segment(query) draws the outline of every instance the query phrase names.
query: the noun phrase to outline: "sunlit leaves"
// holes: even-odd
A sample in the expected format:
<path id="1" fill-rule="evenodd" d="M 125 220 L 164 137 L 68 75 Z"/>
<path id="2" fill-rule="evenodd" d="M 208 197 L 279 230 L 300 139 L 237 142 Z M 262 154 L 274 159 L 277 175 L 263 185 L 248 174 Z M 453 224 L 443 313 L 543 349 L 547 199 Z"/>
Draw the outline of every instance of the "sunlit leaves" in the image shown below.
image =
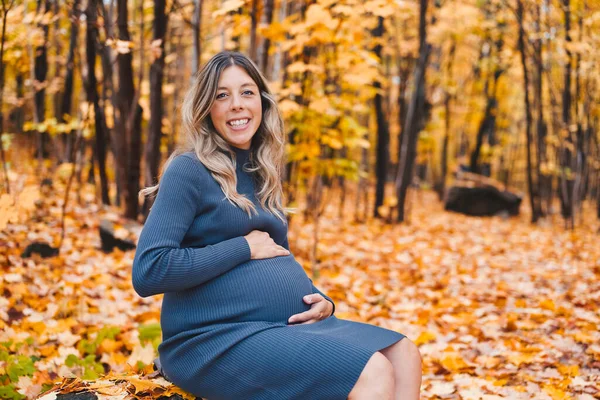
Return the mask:
<path id="1" fill-rule="evenodd" d="M 223 16 L 233 11 L 236 11 L 246 3 L 244 0 L 225 0 L 219 8 L 219 9 L 213 12 L 213 17 L 216 17 Z"/>
<path id="2" fill-rule="evenodd" d="M 33 210 L 40 196 L 39 188 L 36 186 L 26 186 L 21 192 L 14 196 L 7 194 L 2 194 L 0 197 L 0 231 L 4 230 L 9 222 L 15 223 L 24 220 L 28 217 L 28 213 Z"/>
<path id="3" fill-rule="evenodd" d="M 432 193 L 419 192 L 414 202 L 412 224 L 393 227 L 374 220 L 365 224 L 339 223 L 336 209 L 329 207 L 322 221 L 320 248 L 321 276 L 316 285 L 336 300 L 336 316 L 376 324 L 405 333 L 419 345 L 424 359 L 423 397 L 458 395 L 465 399 L 512 398 L 521 392 L 526 399 L 543 392 L 551 396 L 597 396 L 600 391 L 590 372 L 600 354 L 598 325 L 600 321 L 592 295 L 598 291 L 597 273 L 600 269 L 595 225 L 572 234 L 548 227 L 531 227 L 525 220 L 477 219 L 442 212 Z M 21 260 L 18 248 L 10 246 L 5 255 L 11 261 L 0 282 L 0 287 L 8 296 L 0 299 L 0 341 L 7 342 L 0 349 L 0 375 L 5 374 L 2 396 L 26 393 L 37 395 L 44 385 L 57 381 L 48 374 L 96 378 L 92 387 L 100 393 L 164 393 L 178 389 L 159 379 L 150 381 L 136 374 L 152 372 L 152 362 L 161 339 L 160 298 L 140 300 L 132 290 L 130 271 L 133 252 L 104 255 L 96 250 L 98 212 L 90 207 L 69 210 L 68 224 L 74 233 L 67 236 L 64 253 L 52 259 Z M 312 226 L 299 221 L 289 233 L 295 258 L 309 271 L 308 253 L 312 242 Z M 300 164 L 301 168 L 315 168 L 322 176 L 353 175 L 357 167 L 356 162 L 335 156 L 315 164 Z M 4 233 L 11 243 L 26 243 L 28 231 L 41 230 L 44 236 L 56 235 L 56 226 L 48 222 L 13 225 Z M 330 145 L 300 142 L 291 154 L 315 153 Z M 348 117 L 338 122 L 340 132 L 362 128 Z M 83 388 L 83 381 L 64 380 L 64 388 Z M 61 196 L 49 195 L 44 202 L 55 205 Z M 107 369 L 115 373 L 126 373 L 118 379 L 104 375 Z M 337 137 L 334 131 L 324 131 L 320 137 Z M 388 208 L 396 206 L 390 197 L 385 204 Z"/>

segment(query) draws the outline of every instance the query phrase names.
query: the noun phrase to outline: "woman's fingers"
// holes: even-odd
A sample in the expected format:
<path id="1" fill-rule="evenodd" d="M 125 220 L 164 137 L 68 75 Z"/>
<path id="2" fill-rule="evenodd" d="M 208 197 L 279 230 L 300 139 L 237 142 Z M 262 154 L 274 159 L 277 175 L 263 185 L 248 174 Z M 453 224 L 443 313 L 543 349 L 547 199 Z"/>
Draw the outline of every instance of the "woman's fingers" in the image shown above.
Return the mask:
<path id="1" fill-rule="evenodd" d="M 318 321 L 319 312 L 314 309 L 312 309 L 292 316 L 288 319 L 288 323 L 312 323 Z"/>
<path id="2" fill-rule="evenodd" d="M 321 303 L 324 299 L 320 294 L 316 293 L 317 294 L 306 295 L 303 299 L 307 304 L 311 304 L 311 309 L 301 313 L 293 315 L 288 319 L 288 323 L 312 323 L 320 321 L 326 317 L 326 312 L 327 306 L 325 303 Z"/>
<path id="3" fill-rule="evenodd" d="M 248 242 L 251 252 L 251 259 L 260 259 L 281 256 L 285 256 L 290 254 L 289 250 L 277 244 L 270 236 L 268 232 L 256 230 L 245 236 L 245 237 Z"/>

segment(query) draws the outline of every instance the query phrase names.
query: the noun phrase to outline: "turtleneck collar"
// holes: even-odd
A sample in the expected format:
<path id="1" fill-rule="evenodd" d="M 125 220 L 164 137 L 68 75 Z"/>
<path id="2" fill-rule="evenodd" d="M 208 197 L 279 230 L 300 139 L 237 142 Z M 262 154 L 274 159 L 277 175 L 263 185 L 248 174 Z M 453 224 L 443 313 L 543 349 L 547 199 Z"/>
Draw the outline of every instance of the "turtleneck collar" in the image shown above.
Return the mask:
<path id="1" fill-rule="evenodd" d="M 230 145 L 230 148 L 233 150 L 236 155 L 236 165 L 241 166 L 248 161 L 251 151 L 251 149 L 244 149 L 236 147 L 237 146 Z"/>

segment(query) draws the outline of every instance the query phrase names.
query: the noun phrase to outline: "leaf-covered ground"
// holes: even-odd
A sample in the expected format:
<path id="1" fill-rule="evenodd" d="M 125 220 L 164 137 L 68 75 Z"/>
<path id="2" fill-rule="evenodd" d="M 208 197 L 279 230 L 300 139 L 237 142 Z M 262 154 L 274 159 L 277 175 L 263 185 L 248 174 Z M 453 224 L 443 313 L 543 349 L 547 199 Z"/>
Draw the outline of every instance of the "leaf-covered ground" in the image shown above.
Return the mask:
<path id="1" fill-rule="evenodd" d="M 565 231 L 558 220 L 532 227 L 525 216 L 506 220 L 501 218 L 472 218 L 444 212 L 432 193 L 421 192 L 413 207 L 411 224 L 392 226 L 376 221 L 352 225 L 350 209 L 343 223 L 336 218 L 337 210 L 331 209 L 320 223 L 320 276 L 314 283 L 336 300 L 336 317 L 371 323 L 400 331 L 418 344 L 424 359 L 423 398 L 472 399 L 590 399 L 600 397 L 600 242 L 594 217 L 585 219 L 575 232 Z M 160 338 L 160 297 L 141 299 L 132 289 L 130 278 L 134 251 L 105 254 L 99 251 L 98 223 L 101 217 L 117 219 L 115 211 L 97 207 L 91 190 L 82 190 L 81 205 L 70 207 L 66 223 L 66 236 L 60 256 L 46 259 L 20 257 L 24 247 L 35 239 L 57 244 L 60 233 L 60 215 L 63 196 L 44 196 L 41 206 L 20 223 L 10 224 L 0 235 L 2 277 L 0 283 L 0 398 L 34 397 L 58 382 L 70 391 L 83 386 L 80 380 L 62 380 L 66 377 L 95 378 L 101 393 L 117 397 L 178 393 L 166 381 L 146 381 Z M 292 251 L 310 275 L 309 252 L 312 245 L 313 224 L 303 224 L 299 215 L 294 221 L 289 234 Z M 112 387 L 123 373 L 129 377 L 120 387 Z M 109 372 L 110 382 L 97 379 Z"/>

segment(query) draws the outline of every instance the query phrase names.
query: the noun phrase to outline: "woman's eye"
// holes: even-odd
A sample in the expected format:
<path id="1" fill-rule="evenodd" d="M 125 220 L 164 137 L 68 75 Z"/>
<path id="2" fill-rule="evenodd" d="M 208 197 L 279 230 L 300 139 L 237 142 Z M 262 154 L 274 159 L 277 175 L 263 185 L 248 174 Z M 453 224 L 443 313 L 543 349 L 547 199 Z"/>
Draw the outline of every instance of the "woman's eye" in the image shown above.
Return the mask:
<path id="1" fill-rule="evenodd" d="M 243 92 L 243 94 L 247 94 L 252 95 L 254 94 L 254 92 L 250 90 L 247 90 Z"/>
<path id="2" fill-rule="evenodd" d="M 222 98 L 227 94 L 223 93 L 218 93 L 220 94 L 217 94 L 216 98 L 218 99 Z"/>

